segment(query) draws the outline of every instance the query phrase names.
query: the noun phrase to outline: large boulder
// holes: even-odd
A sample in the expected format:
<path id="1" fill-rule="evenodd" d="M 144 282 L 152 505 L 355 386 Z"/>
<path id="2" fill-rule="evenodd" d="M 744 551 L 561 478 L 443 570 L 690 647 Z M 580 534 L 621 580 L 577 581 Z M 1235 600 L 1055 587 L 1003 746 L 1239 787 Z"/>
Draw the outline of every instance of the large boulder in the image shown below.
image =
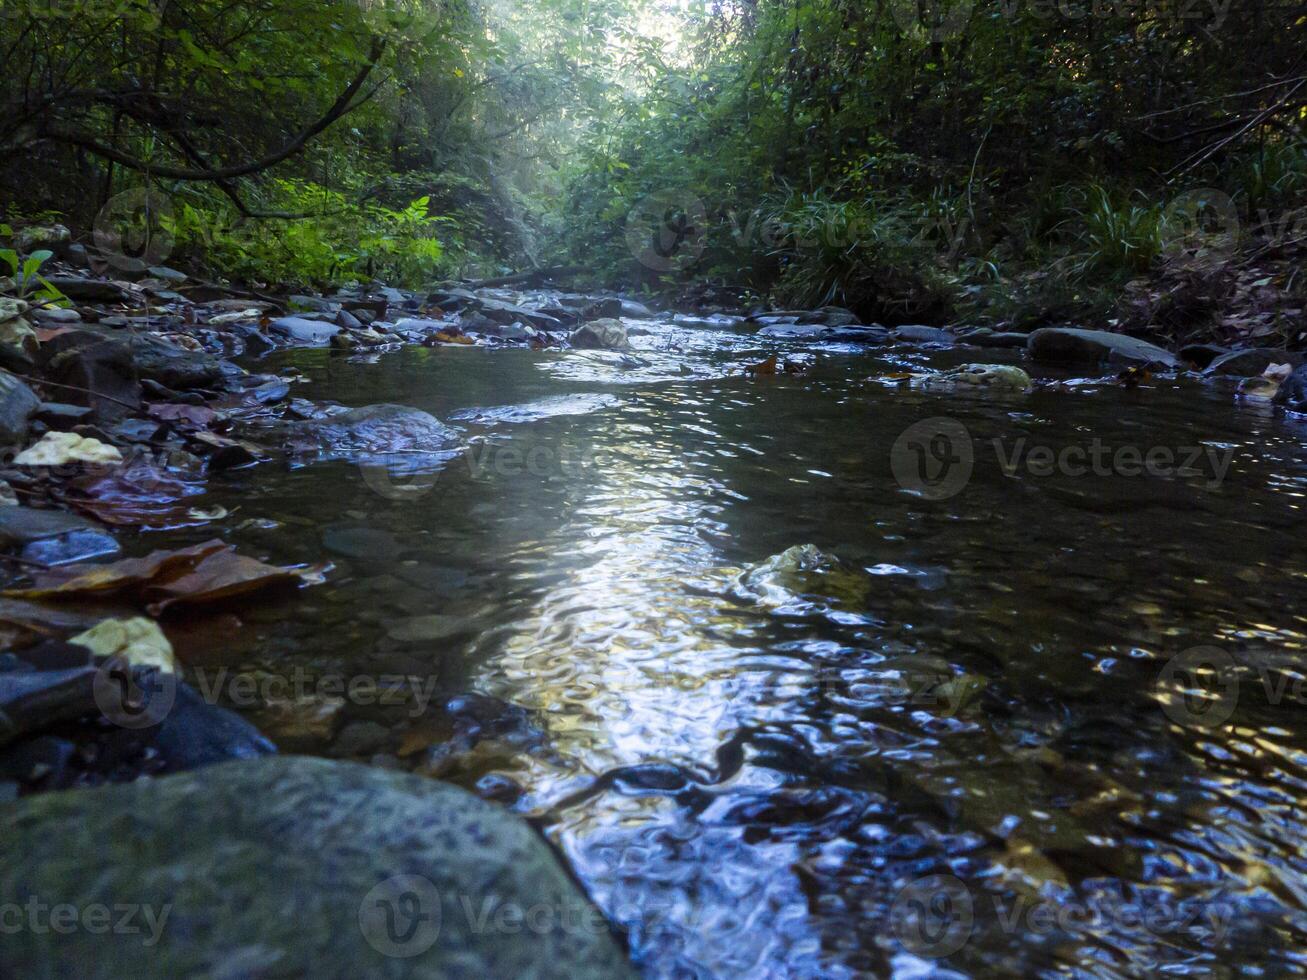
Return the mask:
<path id="1" fill-rule="evenodd" d="M 617 349 L 622 350 L 630 348 L 627 330 L 620 320 L 609 318 L 600 318 L 584 324 L 571 333 L 570 338 L 571 347 L 586 349 Z"/>
<path id="2" fill-rule="evenodd" d="M 1176 370 L 1182 365 L 1176 356 L 1162 348 L 1143 340 L 1125 335 L 1103 331 L 1063 327 L 1037 329 L 1030 336 L 1027 348 L 1032 357 L 1038 362 L 1074 365 L 1149 366 Z"/>
<path id="3" fill-rule="evenodd" d="M 6 935 L 0 949 L 0 971 L 18 976 L 141 977 L 221 976 L 426 977 L 530 977 L 604 980 L 634 976 L 605 922 L 526 821 L 448 784 L 353 764 L 305 758 L 265 758 L 130 785 L 33 797 L 0 808 L 0 905 L 27 911 L 39 899 L 47 920 L 51 909 L 68 905 L 87 920 L 71 931 L 34 925 Z M 111 928 L 90 928 L 91 911 L 109 907 Z M 137 910 L 128 924 L 112 911 L 127 904 Z"/>

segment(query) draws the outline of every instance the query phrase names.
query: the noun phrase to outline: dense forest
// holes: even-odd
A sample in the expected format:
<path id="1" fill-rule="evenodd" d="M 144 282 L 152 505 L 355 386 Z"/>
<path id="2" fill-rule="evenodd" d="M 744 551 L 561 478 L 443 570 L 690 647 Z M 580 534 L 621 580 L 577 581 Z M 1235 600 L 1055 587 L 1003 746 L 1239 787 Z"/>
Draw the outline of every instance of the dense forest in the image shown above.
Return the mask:
<path id="1" fill-rule="evenodd" d="M 0 40 L 6 64 L 0 190 L 8 225 L 54 218 L 80 230 L 124 220 L 149 201 L 180 259 L 237 281 L 321 285 L 371 278 L 407 285 L 564 265 L 581 266 L 600 280 L 674 293 L 692 284 L 768 295 L 779 305 L 839 303 L 880 322 L 951 322 L 966 318 L 1028 324 L 1087 317 L 1230 341 L 1246 335 L 1296 342 L 1303 328 L 1302 280 L 1289 272 L 1307 231 L 1305 5 L 1291 0 L 803 0 L 694 3 L 558 0 L 529 5 L 425 0 L 223 3 L 146 0 L 6 0 Z"/>

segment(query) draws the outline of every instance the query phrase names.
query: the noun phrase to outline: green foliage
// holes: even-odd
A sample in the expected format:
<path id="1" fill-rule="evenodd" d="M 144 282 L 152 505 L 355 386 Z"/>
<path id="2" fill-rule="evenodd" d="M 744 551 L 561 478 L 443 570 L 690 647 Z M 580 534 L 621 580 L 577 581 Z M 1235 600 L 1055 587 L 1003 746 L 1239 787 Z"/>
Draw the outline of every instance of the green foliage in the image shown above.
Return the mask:
<path id="1" fill-rule="evenodd" d="M 54 305 L 66 302 L 66 297 L 38 272 L 41 268 L 54 254 L 47 250 L 38 250 L 23 258 L 15 249 L 3 248 L 0 252 L 0 261 L 10 268 L 10 275 L 0 281 L 0 293 L 37 303 Z M 0 224 L 0 237 L 11 237 L 14 232 L 8 224 Z"/>
<path id="2" fill-rule="evenodd" d="M 372 202 L 360 206 L 350 203 L 344 194 L 306 182 L 279 180 L 272 182 L 269 200 L 279 207 L 305 213 L 302 218 L 249 221 L 221 205 L 184 203 L 178 210 L 173 231 L 180 246 L 230 275 L 247 280 L 325 286 L 372 278 L 417 287 L 428 284 L 443 271 L 444 248 L 437 234 L 444 228 L 456 233 L 457 225 L 452 219 L 429 214 L 429 197 L 422 197 L 397 210 Z"/>

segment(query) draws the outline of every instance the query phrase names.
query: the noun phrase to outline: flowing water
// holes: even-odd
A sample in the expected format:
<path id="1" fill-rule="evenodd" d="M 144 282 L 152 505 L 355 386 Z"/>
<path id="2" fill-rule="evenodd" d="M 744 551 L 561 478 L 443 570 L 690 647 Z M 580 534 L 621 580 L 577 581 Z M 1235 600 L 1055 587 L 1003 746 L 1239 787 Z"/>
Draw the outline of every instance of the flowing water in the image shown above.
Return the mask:
<path id="1" fill-rule="evenodd" d="M 243 631 L 197 635 L 191 663 L 436 680 L 435 705 L 346 709 L 391 731 L 378 762 L 426 771 L 503 798 L 539 824 L 604 911 L 627 933 L 636 963 L 648 976 L 1281 976 L 1307 971 L 1302 648 L 1307 591 L 1301 536 L 1307 426 L 1234 404 L 1229 391 L 1163 379 L 1139 387 L 1071 378 L 1022 396 L 924 392 L 892 376 L 1004 354 L 788 343 L 758 338 L 739 326 L 658 322 L 627 353 L 415 348 L 367 362 L 316 351 L 281 352 L 260 366 L 303 371 L 295 395 L 356 405 L 391 402 L 420 407 L 461 430 L 470 449 L 435 472 L 333 463 L 238 473 L 211 496 L 237 512 L 241 549 L 283 561 L 312 561 L 334 546 L 336 572 L 293 604 L 250 613 Z M 970 434 L 971 476 L 944 499 L 906 479 L 902 462 L 947 463 L 935 444 L 895 454 L 904 430 L 926 417 L 954 418 Z M 1101 463 L 1130 448 L 1173 452 L 1180 473 Z M 741 367 L 778 351 L 810 362 L 802 375 L 747 377 Z M 1094 449 L 1107 453 L 1091 471 L 1045 466 L 1045 452 Z M 309 734 L 291 747 L 332 754 Z"/>

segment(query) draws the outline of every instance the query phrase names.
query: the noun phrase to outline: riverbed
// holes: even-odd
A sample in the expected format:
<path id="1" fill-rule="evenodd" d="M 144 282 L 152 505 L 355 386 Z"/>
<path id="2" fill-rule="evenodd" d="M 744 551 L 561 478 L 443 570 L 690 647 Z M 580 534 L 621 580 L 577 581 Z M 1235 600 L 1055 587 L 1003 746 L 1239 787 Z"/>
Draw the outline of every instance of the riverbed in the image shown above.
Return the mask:
<path id="1" fill-rule="evenodd" d="M 436 347 L 354 358 L 325 350 L 279 351 L 256 363 L 259 371 L 302 372 L 295 396 L 358 406 L 387 401 L 421 408 L 461 431 L 467 451 L 440 462 L 323 462 L 239 471 L 212 485 L 207 501 L 232 511 L 235 544 L 279 563 L 333 559 L 328 585 L 247 616 L 244 630 L 195 637 L 190 669 L 404 679 L 417 694 L 393 705 L 350 703 L 319 739 L 308 729 L 282 747 L 425 771 L 504 801 L 539 825 L 604 912 L 627 933 L 634 960 L 649 977 L 1020 975 L 1272 977 L 1307 971 L 1301 688 L 1306 581 L 1300 555 L 1307 427 L 1193 378 L 1122 381 L 1029 369 L 1039 383 L 1027 394 L 924 390 L 907 376 L 971 361 L 1022 363 L 1021 352 L 818 343 L 759 337 L 744 324 L 646 321 L 630 352 Z M 925 419 L 948 419 L 965 434 L 965 456 L 939 486 L 912 479 L 903 437 Z M 794 362 L 795 374 L 745 372 L 774 352 Z M 338 733 L 366 722 L 372 738 L 342 746 Z M 190 542 L 190 533 L 154 536 L 160 545 Z"/>

